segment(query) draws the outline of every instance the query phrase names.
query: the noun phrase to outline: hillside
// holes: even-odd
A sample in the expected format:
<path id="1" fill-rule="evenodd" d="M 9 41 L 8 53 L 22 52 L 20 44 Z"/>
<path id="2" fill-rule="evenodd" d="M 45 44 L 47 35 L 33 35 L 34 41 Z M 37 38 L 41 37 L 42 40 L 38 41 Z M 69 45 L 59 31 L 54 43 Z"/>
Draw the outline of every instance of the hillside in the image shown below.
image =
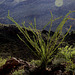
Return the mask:
<path id="1" fill-rule="evenodd" d="M 4 26 L 6 25 L 1 25 L 0 28 L 0 56 L 6 57 L 7 56 L 14 56 L 20 58 L 22 58 L 26 60 L 30 59 L 35 58 L 32 54 L 32 52 L 27 48 L 29 47 L 25 47 L 27 46 L 21 41 L 20 40 L 17 35 L 18 33 L 23 39 L 24 37 L 22 34 L 15 25 L 8 25 Z M 73 45 L 75 48 L 75 33 L 72 32 L 68 34 L 65 39 L 62 45 L 61 46 L 69 45 Z M 46 41 L 45 37 L 46 39 L 48 32 L 49 31 L 44 30 L 42 32 L 43 39 Z M 33 34 L 29 29 L 28 32 L 31 38 L 32 38 Z M 24 39 L 28 44 L 31 48 L 33 48 L 34 51 L 35 49 L 30 45 L 26 39 Z M 50 37 L 51 36 L 55 33 L 51 31 Z"/>

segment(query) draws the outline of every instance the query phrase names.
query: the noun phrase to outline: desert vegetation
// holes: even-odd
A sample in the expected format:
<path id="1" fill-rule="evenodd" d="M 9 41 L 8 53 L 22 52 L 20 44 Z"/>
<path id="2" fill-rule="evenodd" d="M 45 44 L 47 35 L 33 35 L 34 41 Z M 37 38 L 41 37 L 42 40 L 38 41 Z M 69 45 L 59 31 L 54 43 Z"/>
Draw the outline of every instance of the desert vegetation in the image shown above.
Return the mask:
<path id="1" fill-rule="evenodd" d="M 4 42 L 1 40 L 2 42 L 0 43 L 1 45 L 1 52 L 0 57 L 1 55 L 4 59 L 5 52 L 7 52 L 6 56 L 12 56 L 10 57 L 15 56 L 16 58 L 20 58 L 23 59 L 23 60 L 28 62 L 29 63 L 25 63 L 28 65 L 23 68 L 22 68 L 21 72 L 23 72 L 22 75 L 26 75 L 28 73 L 30 75 L 57 75 L 59 72 L 59 75 L 61 74 L 66 75 L 74 75 L 75 73 L 75 41 L 74 41 L 75 39 L 73 39 L 75 35 L 74 31 L 70 32 L 72 25 L 70 25 L 70 27 L 66 33 L 64 34 L 62 34 L 63 27 L 67 20 L 75 20 L 74 18 L 70 18 L 69 15 L 70 14 L 75 11 L 69 11 L 69 13 L 67 13 L 55 31 L 54 33 L 52 30 L 51 30 L 53 22 L 58 19 L 62 18 L 63 17 L 59 17 L 55 19 L 53 19 L 53 15 L 51 11 L 51 18 L 49 22 L 41 29 L 43 30 L 37 30 L 36 27 L 36 20 L 34 17 L 34 26 L 33 23 L 28 23 L 31 24 L 27 27 L 23 24 L 25 24 L 25 22 L 21 24 L 24 26 L 20 26 L 13 18 L 9 16 L 9 12 L 7 18 L 11 20 L 14 24 L 15 22 L 15 26 L 10 26 L 10 24 L 7 28 L 7 26 L 2 26 L 0 27 L 1 35 L 0 33 L 1 38 L 0 39 L 6 40 Z M 45 27 L 48 25 L 50 25 L 50 27 L 48 31 L 45 30 Z M 14 75 L 19 75 L 19 71 L 17 74 L 16 70 L 13 74 Z M 1 54 L 4 53 L 4 55 Z M 7 50 L 4 50 L 5 49 Z"/>

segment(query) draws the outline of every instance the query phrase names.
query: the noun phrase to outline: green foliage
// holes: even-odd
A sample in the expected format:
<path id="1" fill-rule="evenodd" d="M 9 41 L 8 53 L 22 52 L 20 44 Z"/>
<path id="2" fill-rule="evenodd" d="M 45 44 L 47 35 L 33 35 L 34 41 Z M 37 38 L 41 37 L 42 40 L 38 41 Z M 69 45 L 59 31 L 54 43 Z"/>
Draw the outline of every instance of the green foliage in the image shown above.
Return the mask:
<path id="1" fill-rule="evenodd" d="M 73 57 L 74 54 L 75 56 L 75 46 L 73 49 L 72 46 L 68 47 L 70 46 L 66 46 L 58 49 L 62 51 L 60 52 L 63 56 L 64 54 L 64 56 L 67 61 Z"/>
<path id="2" fill-rule="evenodd" d="M 66 63 L 66 70 L 70 70 L 71 68 L 71 70 L 75 68 L 75 64 L 73 64 L 73 60 L 74 62 L 73 58 L 75 58 L 74 55 L 75 57 L 75 47 L 72 48 L 72 46 L 68 47 L 70 46 L 66 46 L 58 49 L 60 50 L 59 56 L 60 58 L 64 58 L 65 60 L 66 61 L 62 61 Z M 62 56 L 63 57 L 60 56 L 61 54 Z"/>
<path id="3" fill-rule="evenodd" d="M 8 59 L 12 57 L 10 56 L 6 57 L 8 58 L 4 58 L 0 57 L 0 66 L 4 65 L 7 60 Z"/>
<path id="4" fill-rule="evenodd" d="M 24 75 L 22 73 L 24 72 L 23 68 L 22 70 L 15 71 L 12 75 Z"/>
<path id="5" fill-rule="evenodd" d="M 24 41 L 18 34 L 18 38 L 19 37 L 21 41 L 23 41 L 34 54 L 39 58 L 40 58 L 41 64 L 40 63 L 41 68 L 46 68 L 47 64 L 52 61 L 53 58 L 54 60 L 54 57 L 52 56 L 54 53 L 58 48 L 61 44 L 65 37 L 67 35 L 71 28 L 71 25 L 68 31 L 64 36 L 62 40 L 58 43 L 58 39 L 62 36 L 59 35 L 59 32 L 61 34 L 62 33 L 62 29 L 65 23 L 68 19 L 74 19 L 72 18 L 68 18 L 68 15 L 73 12 L 75 12 L 75 11 L 68 11 L 70 12 L 66 14 L 62 21 L 58 26 L 54 34 L 51 38 L 50 40 L 50 35 L 49 35 L 51 30 L 52 24 L 55 20 L 62 18 L 61 17 L 54 19 L 53 20 L 53 15 L 51 12 L 51 18 L 49 22 L 47 23 L 49 24 L 46 24 L 43 28 L 43 30 L 46 26 L 50 24 L 49 33 L 47 39 L 47 44 L 46 44 L 41 35 L 41 31 L 40 33 L 36 28 L 36 20 L 34 18 L 34 23 L 35 25 L 31 24 L 33 23 L 29 23 L 30 25 L 31 26 L 27 27 L 24 25 L 25 23 L 26 22 L 22 23 L 23 27 L 23 28 L 11 17 L 9 15 L 9 11 L 8 14 L 7 18 L 9 19 L 16 24 L 16 25 L 20 31 L 31 45 L 35 48 L 35 51 L 32 50 L 30 46 L 25 42 L 27 41 Z M 27 31 L 27 30 L 31 30 L 34 35 L 33 34 L 33 39 L 30 37 Z"/>
<path id="6" fill-rule="evenodd" d="M 2 59 L 0 56 L 0 66 L 4 65 L 7 59 Z"/>

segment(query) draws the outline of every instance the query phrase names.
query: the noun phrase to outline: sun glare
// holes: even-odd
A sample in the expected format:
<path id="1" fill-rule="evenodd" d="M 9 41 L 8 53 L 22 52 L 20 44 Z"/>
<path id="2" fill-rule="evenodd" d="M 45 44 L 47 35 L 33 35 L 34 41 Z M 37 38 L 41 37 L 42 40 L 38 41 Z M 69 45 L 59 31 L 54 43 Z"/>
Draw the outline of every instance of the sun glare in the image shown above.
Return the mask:
<path id="1" fill-rule="evenodd" d="M 55 2 L 55 6 L 60 7 L 63 5 L 63 0 L 56 0 Z"/>

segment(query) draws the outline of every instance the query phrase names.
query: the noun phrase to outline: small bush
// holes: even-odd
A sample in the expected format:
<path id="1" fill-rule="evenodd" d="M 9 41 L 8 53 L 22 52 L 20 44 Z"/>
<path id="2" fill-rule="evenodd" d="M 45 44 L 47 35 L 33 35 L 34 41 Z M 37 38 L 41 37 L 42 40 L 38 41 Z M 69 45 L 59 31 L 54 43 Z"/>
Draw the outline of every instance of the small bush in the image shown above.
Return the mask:
<path id="1" fill-rule="evenodd" d="M 66 70 L 73 70 L 75 68 L 75 64 L 72 62 L 75 62 L 74 57 L 75 59 L 75 47 L 72 48 L 72 46 L 68 47 L 70 46 L 64 46 L 66 47 L 59 48 L 60 52 L 57 59 L 59 58 L 60 59 L 64 59 L 60 62 L 64 63 L 62 62 L 66 63 Z"/>

